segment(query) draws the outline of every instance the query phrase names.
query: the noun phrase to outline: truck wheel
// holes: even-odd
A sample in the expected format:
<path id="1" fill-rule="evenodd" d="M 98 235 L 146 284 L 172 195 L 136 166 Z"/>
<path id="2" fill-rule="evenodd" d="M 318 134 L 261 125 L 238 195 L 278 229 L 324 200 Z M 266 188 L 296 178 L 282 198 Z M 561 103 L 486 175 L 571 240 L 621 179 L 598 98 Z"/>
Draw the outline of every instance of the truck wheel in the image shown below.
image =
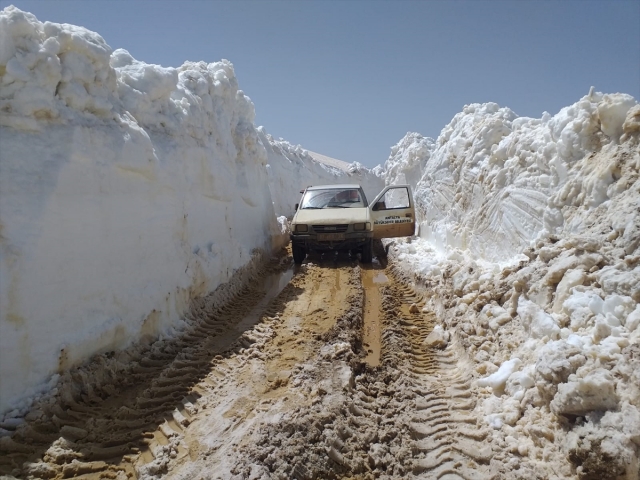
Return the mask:
<path id="1" fill-rule="evenodd" d="M 292 250 L 294 262 L 297 265 L 301 265 L 304 260 L 306 256 L 306 252 L 304 247 L 293 245 L 292 246 Z"/>
<path id="2" fill-rule="evenodd" d="M 371 263 L 373 258 L 373 243 L 372 239 L 370 239 L 362 246 L 361 262 L 365 264 Z"/>

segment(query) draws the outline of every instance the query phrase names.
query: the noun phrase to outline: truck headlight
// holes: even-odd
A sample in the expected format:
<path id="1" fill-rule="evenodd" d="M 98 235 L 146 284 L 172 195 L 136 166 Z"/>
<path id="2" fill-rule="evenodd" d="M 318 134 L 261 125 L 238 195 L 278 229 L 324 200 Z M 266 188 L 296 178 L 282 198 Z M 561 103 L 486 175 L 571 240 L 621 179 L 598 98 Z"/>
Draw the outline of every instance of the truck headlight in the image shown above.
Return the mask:
<path id="1" fill-rule="evenodd" d="M 369 223 L 371 222 L 365 222 L 363 223 L 357 223 L 353 225 L 354 231 L 362 231 L 370 229 L 371 224 Z"/>
<path id="2" fill-rule="evenodd" d="M 304 224 L 296 224 L 294 228 L 294 232 L 297 233 L 303 233 L 308 232 L 308 225 Z"/>

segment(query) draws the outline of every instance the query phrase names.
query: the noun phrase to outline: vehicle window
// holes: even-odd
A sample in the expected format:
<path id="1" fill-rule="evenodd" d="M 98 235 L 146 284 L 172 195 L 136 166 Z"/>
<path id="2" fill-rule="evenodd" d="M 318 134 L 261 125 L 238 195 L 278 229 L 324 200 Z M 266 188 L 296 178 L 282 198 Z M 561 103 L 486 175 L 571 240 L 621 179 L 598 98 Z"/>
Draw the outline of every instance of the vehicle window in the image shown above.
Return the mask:
<path id="1" fill-rule="evenodd" d="M 400 187 L 388 190 L 378 201 L 378 205 L 377 210 L 401 209 L 410 207 L 409 194 L 407 187 Z"/>
<path id="2" fill-rule="evenodd" d="M 366 207 L 366 201 L 363 192 L 359 189 L 341 189 L 331 188 L 333 189 L 311 190 L 306 192 L 302 201 L 301 209 L 341 208 Z"/>

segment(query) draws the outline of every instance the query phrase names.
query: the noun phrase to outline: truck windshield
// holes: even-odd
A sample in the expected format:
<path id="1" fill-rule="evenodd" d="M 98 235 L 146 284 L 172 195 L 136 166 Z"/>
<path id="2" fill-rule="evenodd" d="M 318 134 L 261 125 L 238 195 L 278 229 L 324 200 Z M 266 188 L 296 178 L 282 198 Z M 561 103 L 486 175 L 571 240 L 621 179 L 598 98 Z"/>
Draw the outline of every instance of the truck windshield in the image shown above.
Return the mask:
<path id="1" fill-rule="evenodd" d="M 353 188 L 329 188 L 325 189 L 308 190 L 305 194 L 302 200 L 301 209 L 345 208 L 350 208 L 367 207 L 367 202 L 364 193 L 361 189 Z"/>

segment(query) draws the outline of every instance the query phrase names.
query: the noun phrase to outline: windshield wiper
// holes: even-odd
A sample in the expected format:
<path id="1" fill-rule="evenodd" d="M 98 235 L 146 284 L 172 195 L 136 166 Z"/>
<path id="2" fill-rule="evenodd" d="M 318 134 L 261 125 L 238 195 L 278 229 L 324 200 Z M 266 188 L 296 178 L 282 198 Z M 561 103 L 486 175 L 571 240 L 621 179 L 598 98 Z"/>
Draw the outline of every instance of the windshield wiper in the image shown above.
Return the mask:
<path id="1" fill-rule="evenodd" d="M 324 207 L 307 206 L 306 207 L 302 207 L 302 209 L 323 209 Z"/>

